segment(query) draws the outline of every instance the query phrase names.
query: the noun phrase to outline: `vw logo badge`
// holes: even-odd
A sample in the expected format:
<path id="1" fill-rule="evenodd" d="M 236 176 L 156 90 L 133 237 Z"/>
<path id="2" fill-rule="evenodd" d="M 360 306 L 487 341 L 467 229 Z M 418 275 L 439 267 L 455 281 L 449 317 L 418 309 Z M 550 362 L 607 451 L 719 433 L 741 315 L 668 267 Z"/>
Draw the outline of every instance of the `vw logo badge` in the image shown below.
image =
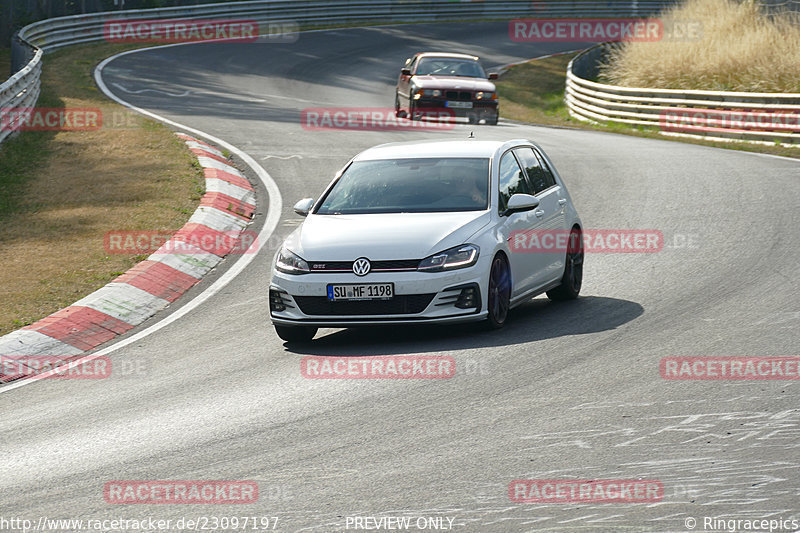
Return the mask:
<path id="1" fill-rule="evenodd" d="M 364 276 L 370 272 L 371 265 L 368 259 L 362 257 L 354 261 L 352 268 L 353 272 L 358 276 Z"/>

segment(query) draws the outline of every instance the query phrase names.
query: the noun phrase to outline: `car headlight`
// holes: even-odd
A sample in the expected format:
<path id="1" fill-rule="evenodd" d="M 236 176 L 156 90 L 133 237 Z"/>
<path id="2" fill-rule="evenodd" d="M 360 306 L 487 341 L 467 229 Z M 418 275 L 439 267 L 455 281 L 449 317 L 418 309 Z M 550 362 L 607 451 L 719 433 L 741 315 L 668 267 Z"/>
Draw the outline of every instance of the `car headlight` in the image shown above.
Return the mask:
<path id="1" fill-rule="evenodd" d="M 426 89 L 422 91 L 425 96 L 439 97 L 442 93 L 441 90 L 437 89 Z"/>
<path id="2" fill-rule="evenodd" d="M 487 92 L 481 91 L 476 93 L 476 100 L 496 99 L 497 97 L 495 92 Z"/>
<path id="3" fill-rule="evenodd" d="M 476 263 L 479 255 L 479 247 L 472 244 L 465 244 L 437 253 L 422 260 L 418 266 L 418 270 L 432 272 L 452 270 L 469 267 Z"/>
<path id="4" fill-rule="evenodd" d="M 289 274 L 304 274 L 309 272 L 310 270 L 308 263 L 297 255 L 285 248 L 282 248 L 278 255 L 276 263 L 276 269 L 281 272 Z"/>

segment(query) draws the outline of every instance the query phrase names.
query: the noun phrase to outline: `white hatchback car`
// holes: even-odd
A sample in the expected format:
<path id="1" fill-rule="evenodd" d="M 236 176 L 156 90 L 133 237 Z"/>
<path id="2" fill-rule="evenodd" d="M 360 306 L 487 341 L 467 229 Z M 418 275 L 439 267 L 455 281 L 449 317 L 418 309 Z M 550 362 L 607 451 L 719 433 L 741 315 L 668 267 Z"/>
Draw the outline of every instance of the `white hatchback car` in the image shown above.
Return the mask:
<path id="1" fill-rule="evenodd" d="M 310 198 L 299 201 L 293 210 L 307 219 L 285 241 L 276 256 L 269 294 L 271 319 L 279 336 L 286 341 L 310 341 L 319 327 L 346 327 L 382 324 L 443 323 L 483 320 L 492 328 L 503 327 L 510 308 L 544 292 L 553 300 L 576 299 L 581 288 L 583 264 L 582 225 L 566 188 L 551 161 L 538 145 L 527 140 L 495 141 L 464 140 L 394 143 L 375 146 L 355 156 L 335 177 L 317 201 Z M 542 248 L 520 247 L 526 236 L 543 234 L 566 235 L 569 246 Z"/>

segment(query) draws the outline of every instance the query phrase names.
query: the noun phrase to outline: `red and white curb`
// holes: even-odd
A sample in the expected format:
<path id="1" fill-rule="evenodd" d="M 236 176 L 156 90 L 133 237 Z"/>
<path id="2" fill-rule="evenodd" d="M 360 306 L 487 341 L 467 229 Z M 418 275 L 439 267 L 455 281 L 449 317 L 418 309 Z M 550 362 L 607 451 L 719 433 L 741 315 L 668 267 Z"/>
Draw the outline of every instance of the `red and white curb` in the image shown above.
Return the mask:
<path id="1" fill-rule="evenodd" d="M 158 250 L 110 283 L 67 307 L 34 323 L 0 337 L 0 357 L 7 359 L 22 359 L 33 356 L 62 356 L 65 362 L 74 359 L 140 324 L 167 306 L 194 285 L 223 259 L 230 249 L 216 249 L 212 252 L 193 247 L 186 242 L 193 242 L 192 235 L 199 237 L 224 233 L 228 241 L 234 241 L 250 222 L 256 207 L 255 192 L 245 176 L 228 161 L 221 152 L 212 146 L 187 135 L 178 133 L 204 169 L 206 190 L 198 208 L 183 227 Z M 0 366 L 0 383 L 4 383 L 18 376 L 3 376 Z M 187 253 L 176 253 L 177 249 Z"/>

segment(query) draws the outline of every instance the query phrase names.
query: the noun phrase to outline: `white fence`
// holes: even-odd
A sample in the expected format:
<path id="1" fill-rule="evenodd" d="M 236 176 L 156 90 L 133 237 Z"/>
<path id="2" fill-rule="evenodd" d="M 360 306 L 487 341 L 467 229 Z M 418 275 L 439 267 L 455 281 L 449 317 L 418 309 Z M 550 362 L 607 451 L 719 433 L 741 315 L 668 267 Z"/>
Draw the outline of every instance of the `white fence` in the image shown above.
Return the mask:
<path id="1" fill-rule="evenodd" d="M 792 144 L 800 144 L 800 94 L 732 92 L 719 91 L 631 88 L 598 83 L 588 80 L 596 75 L 596 67 L 607 45 L 598 45 L 575 57 L 568 66 L 565 98 L 570 114 L 580 120 L 603 123 L 611 122 L 654 127 L 665 133 L 715 139 Z"/>

